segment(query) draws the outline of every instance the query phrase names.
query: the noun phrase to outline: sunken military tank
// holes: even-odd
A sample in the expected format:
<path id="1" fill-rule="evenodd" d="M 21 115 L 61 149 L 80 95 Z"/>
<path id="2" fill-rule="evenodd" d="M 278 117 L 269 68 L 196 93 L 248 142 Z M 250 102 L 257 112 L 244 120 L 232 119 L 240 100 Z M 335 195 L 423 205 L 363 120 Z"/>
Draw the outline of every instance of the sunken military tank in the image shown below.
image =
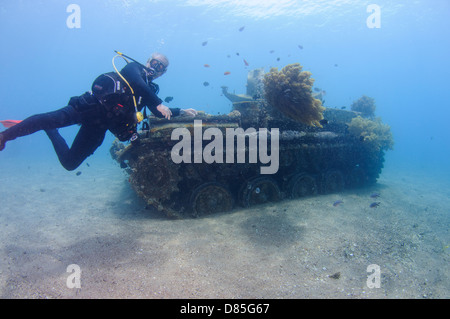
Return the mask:
<path id="1" fill-rule="evenodd" d="M 150 205 L 174 218 L 195 217 L 231 210 L 235 207 L 245 207 L 277 201 L 339 192 L 348 188 L 356 188 L 375 183 L 383 166 L 384 152 L 393 146 L 389 126 L 382 124 L 380 119 L 362 117 L 361 113 L 340 109 L 323 107 L 321 100 L 322 91 L 313 93 L 312 87 L 314 80 L 310 78 L 310 73 L 303 71 L 299 63 L 287 66 L 280 71 L 273 69 L 265 75 L 262 69 L 249 71 L 246 95 L 232 94 L 223 86 L 223 93 L 232 103 L 232 111 L 226 115 L 212 115 L 201 112 L 194 118 L 181 116 L 168 120 L 151 117 L 149 130 L 140 131 L 140 144 L 123 144 L 116 140 L 111 148 L 111 154 L 128 173 L 131 187 Z"/>

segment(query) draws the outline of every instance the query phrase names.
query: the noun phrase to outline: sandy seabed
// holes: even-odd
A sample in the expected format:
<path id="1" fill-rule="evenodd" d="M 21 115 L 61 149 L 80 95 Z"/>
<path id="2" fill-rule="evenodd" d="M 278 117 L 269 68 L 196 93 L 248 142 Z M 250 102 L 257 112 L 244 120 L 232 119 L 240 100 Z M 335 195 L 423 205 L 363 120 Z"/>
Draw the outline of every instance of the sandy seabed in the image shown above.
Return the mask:
<path id="1" fill-rule="evenodd" d="M 10 163 L 1 165 L 0 198 L 0 298 L 450 298 L 450 213 L 450 189 L 444 181 L 440 183 L 424 174 L 398 171 L 384 172 L 376 185 L 368 188 L 242 209 L 198 219 L 170 220 L 159 213 L 145 209 L 145 205 L 130 188 L 126 176 L 116 164 L 90 160 L 89 168 L 85 163 L 75 172 L 67 172 L 55 163 Z M 80 266 L 80 288 L 69 288 L 67 267 L 73 264 Z M 380 270 L 380 288 L 367 287 L 369 265 L 378 265 Z M 368 207 L 374 200 L 381 202 L 378 208 Z M 369 196 L 376 191 L 382 195 L 375 200 Z M 339 199 L 344 202 L 335 208 L 332 203 Z"/>

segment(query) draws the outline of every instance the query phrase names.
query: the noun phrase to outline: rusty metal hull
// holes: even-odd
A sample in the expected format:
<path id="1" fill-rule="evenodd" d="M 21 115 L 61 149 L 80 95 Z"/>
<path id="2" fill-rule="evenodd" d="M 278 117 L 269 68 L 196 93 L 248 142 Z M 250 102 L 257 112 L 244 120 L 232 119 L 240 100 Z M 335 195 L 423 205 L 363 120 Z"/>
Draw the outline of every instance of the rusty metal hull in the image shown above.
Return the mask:
<path id="1" fill-rule="evenodd" d="M 322 128 L 306 126 L 288 119 L 270 108 L 264 100 L 233 103 L 233 110 L 230 114 L 217 116 L 202 114 L 195 118 L 202 121 L 202 133 L 208 128 L 213 127 L 222 130 L 224 140 L 227 128 L 256 128 L 279 129 L 279 168 L 275 174 L 261 174 L 260 168 L 266 165 L 260 162 L 227 163 L 224 159 L 223 163 L 175 163 L 171 156 L 172 148 L 180 141 L 170 139 L 174 128 L 185 127 L 193 137 L 194 133 L 194 118 L 176 118 L 169 121 L 162 119 L 151 119 L 152 126 L 150 132 L 140 132 L 141 137 L 138 145 L 125 145 L 115 140 L 110 153 L 129 172 L 129 181 L 133 189 L 150 205 L 172 217 L 179 218 L 205 216 L 216 212 L 229 211 L 236 207 L 246 207 L 289 198 L 299 198 L 337 192 L 350 188 L 356 188 L 375 183 L 383 167 L 384 151 L 370 149 L 358 139 L 347 133 L 347 124 L 358 115 L 354 112 L 327 108 L 323 115 L 328 122 Z M 249 147 L 246 147 L 246 159 L 249 159 Z M 210 141 L 203 141 L 203 147 Z"/>

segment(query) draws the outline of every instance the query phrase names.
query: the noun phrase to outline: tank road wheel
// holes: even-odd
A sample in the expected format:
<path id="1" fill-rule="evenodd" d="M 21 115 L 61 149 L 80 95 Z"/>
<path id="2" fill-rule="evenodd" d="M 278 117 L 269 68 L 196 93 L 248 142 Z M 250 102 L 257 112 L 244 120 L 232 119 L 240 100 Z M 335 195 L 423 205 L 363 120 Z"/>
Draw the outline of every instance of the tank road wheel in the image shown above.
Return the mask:
<path id="1" fill-rule="evenodd" d="M 273 202 L 281 200 L 281 193 L 276 181 L 269 177 L 256 177 L 246 182 L 241 189 L 240 196 L 241 203 L 243 207 L 248 207 L 269 202 Z"/>
<path id="2" fill-rule="evenodd" d="M 345 180 L 343 174 L 338 170 L 332 170 L 327 172 L 323 175 L 322 188 L 322 193 L 326 194 L 329 193 L 335 193 L 343 190 L 345 185 Z"/>
<path id="3" fill-rule="evenodd" d="M 178 184 L 182 178 L 179 175 L 179 166 L 173 162 L 167 152 L 155 151 L 151 150 L 144 156 L 140 156 L 130 161 L 131 173 L 129 181 L 134 190 L 150 205 L 161 211 L 167 212 L 178 204 L 172 200 L 173 196 L 179 192 Z"/>
<path id="4" fill-rule="evenodd" d="M 317 183 L 315 177 L 308 174 L 303 173 L 299 173 L 292 176 L 289 181 L 287 185 L 287 193 L 290 198 L 296 198 L 308 196 L 317 194 Z"/>
<path id="5" fill-rule="evenodd" d="M 153 185 L 159 188 L 162 188 L 170 185 L 171 181 L 171 177 L 170 173 L 167 168 L 168 167 L 162 166 L 158 166 L 160 167 L 152 167 L 152 169 L 149 169 L 147 173 L 147 180 L 151 182 Z"/>
<path id="6" fill-rule="evenodd" d="M 192 211 L 192 215 L 195 217 L 199 217 L 211 214 L 212 213 L 230 211 L 233 207 L 233 199 L 232 195 L 228 189 L 220 183 L 214 182 L 208 182 L 210 183 L 205 183 L 196 188 L 192 193 L 190 200 Z"/>

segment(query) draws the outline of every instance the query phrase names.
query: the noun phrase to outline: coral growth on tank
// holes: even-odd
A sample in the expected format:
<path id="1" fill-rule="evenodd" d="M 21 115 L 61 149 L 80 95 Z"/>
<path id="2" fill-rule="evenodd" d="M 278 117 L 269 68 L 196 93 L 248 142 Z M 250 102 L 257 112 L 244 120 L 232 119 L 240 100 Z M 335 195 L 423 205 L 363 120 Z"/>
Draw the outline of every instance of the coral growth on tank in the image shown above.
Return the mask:
<path id="1" fill-rule="evenodd" d="M 269 104 L 280 111 L 285 115 L 296 121 L 312 126 L 322 127 L 319 121 L 323 119 L 323 111 L 325 110 L 320 100 L 314 98 L 312 94 L 312 88 L 314 81 L 311 77 L 311 73 L 307 71 L 302 71 L 302 66 L 298 63 L 285 66 L 280 72 L 277 68 L 272 68 L 269 73 L 265 74 L 263 82 L 265 97 Z"/>
<path id="2" fill-rule="evenodd" d="M 383 151 L 393 149 L 394 142 L 392 134 L 390 130 L 390 126 L 386 124 L 383 124 L 380 118 L 376 118 L 375 120 L 366 119 L 359 116 L 352 119 L 351 123 L 348 125 L 348 129 L 349 133 L 353 135 L 361 141 L 367 144 L 372 149 L 376 151 Z"/>
<path id="3" fill-rule="evenodd" d="M 365 95 L 362 96 L 362 97 L 352 103 L 351 108 L 351 110 L 356 112 L 360 112 L 363 117 L 369 118 L 373 118 L 375 114 L 375 111 L 376 107 L 374 98 L 369 97 Z"/>

